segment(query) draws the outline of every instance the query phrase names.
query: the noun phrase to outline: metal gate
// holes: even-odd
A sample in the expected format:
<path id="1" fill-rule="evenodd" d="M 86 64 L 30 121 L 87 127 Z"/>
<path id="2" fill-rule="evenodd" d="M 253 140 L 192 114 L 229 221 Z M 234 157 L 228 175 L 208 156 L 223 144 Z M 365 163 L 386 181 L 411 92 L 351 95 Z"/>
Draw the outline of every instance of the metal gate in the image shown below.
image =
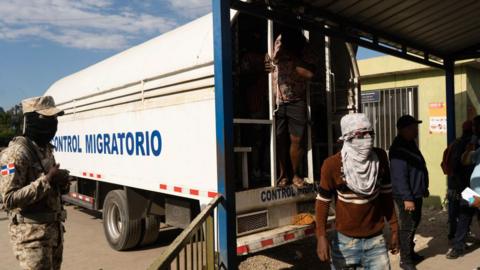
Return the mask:
<path id="1" fill-rule="evenodd" d="M 215 219 L 214 221 L 215 211 L 220 203 L 224 203 L 224 198 L 219 194 L 206 206 L 189 225 L 169 246 L 149 267 L 148 270 L 212 270 L 219 269 L 217 252 L 215 248 L 215 239 L 219 236 L 215 236 Z"/>
<path id="2" fill-rule="evenodd" d="M 408 114 L 417 117 L 418 110 L 417 107 L 417 97 L 418 87 L 413 87 L 382 89 L 362 92 L 362 111 L 370 118 L 375 130 L 375 146 L 383 149 L 388 150 L 396 135 L 397 134 L 396 125 L 397 120 L 403 115 Z"/>

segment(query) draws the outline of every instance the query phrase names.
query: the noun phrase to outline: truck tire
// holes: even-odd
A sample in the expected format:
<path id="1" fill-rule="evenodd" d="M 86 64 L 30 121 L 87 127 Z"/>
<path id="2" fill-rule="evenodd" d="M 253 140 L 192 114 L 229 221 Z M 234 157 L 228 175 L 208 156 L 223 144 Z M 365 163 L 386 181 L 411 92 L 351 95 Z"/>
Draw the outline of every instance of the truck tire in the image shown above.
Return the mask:
<path id="1" fill-rule="evenodd" d="M 159 233 L 160 220 L 159 216 L 153 215 L 149 216 L 145 217 L 147 218 L 142 219 L 142 235 L 141 240 L 139 244 L 139 246 L 146 246 L 154 243 L 158 239 Z"/>
<path id="2" fill-rule="evenodd" d="M 130 214 L 129 216 L 126 194 L 123 190 L 112 190 L 107 195 L 104 202 L 103 211 L 103 226 L 105 235 L 110 246 L 117 251 L 123 251 L 135 247 L 139 242 L 141 235 L 141 219 L 130 220 Z"/>

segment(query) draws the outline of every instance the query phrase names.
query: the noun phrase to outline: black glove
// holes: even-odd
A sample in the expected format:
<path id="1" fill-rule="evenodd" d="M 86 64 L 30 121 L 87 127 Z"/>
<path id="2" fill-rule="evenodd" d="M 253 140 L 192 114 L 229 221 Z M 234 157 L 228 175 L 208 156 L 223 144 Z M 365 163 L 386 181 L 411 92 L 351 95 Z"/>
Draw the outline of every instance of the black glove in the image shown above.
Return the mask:
<path id="1" fill-rule="evenodd" d="M 53 183 L 61 187 L 63 187 L 69 184 L 70 180 L 70 172 L 67 170 L 63 169 L 59 169 L 57 173 L 53 176 L 52 183 Z"/>

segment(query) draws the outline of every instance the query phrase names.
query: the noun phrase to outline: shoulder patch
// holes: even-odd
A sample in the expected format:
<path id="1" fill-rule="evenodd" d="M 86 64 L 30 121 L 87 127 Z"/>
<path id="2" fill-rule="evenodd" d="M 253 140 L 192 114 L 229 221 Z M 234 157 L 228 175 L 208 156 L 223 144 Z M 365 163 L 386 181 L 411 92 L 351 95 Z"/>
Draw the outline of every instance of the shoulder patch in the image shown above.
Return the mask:
<path id="1" fill-rule="evenodd" d="M 0 175 L 5 176 L 10 175 L 15 173 L 15 167 L 14 163 L 10 163 L 6 165 L 2 165 L 0 168 Z"/>

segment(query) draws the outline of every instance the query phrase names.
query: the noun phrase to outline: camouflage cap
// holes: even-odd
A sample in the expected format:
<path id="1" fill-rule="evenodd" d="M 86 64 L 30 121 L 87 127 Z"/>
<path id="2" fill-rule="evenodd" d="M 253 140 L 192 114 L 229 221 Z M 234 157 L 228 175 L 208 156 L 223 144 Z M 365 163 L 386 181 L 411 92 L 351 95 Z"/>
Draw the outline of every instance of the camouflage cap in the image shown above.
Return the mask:
<path id="1" fill-rule="evenodd" d="M 60 109 L 59 109 L 55 106 L 55 102 L 52 96 L 39 96 L 41 97 L 37 97 L 26 99 L 22 101 L 22 105 L 23 113 L 26 113 L 35 112 L 42 115 L 49 116 L 58 116 L 63 115 L 64 111 Z"/>

